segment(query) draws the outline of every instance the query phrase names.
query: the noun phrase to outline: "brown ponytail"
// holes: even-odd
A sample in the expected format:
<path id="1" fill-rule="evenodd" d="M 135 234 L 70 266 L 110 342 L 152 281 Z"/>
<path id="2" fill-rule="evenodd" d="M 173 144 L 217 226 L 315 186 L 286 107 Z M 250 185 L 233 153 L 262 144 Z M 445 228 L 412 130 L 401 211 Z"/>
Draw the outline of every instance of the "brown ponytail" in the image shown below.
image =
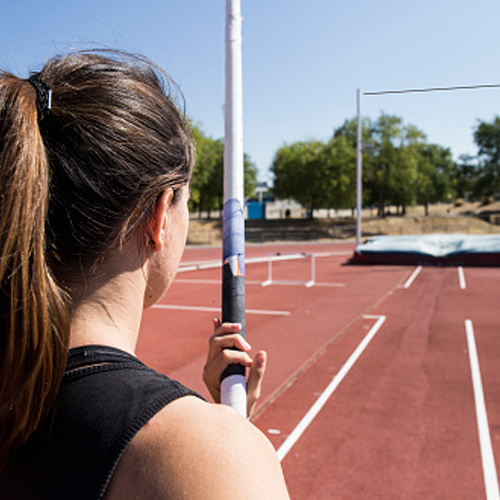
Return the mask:
<path id="1" fill-rule="evenodd" d="M 69 333 L 69 319 L 66 310 L 64 294 L 54 282 L 45 260 L 45 229 L 48 204 L 49 175 L 46 155 L 37 120 L 36 95 L 34 88 L 27 82 L 2 71 L 0 75 L 0 441 L 0 470 L 5 466 L 16 447 L 25 442 L 39 424 L 53 403 L 65 368 Z"/>

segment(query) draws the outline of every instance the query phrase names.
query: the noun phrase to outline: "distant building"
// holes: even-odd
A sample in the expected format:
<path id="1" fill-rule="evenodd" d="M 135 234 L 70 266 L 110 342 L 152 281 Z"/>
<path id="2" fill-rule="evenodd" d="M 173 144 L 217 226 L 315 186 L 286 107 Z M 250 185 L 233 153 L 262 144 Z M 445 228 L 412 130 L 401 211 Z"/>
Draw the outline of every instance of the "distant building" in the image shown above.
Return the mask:
<path id="1" fill-rule="evenodd" d="M 267 183 L 260 183 L 256 186 L 255 193 L 255 198 L 248 200 L 246 204 L 245 215 L 246 219 L 275 219 L 298 218 L 304 218 L 306 214 L 305 209 L 298 203 L 292 199 L 282 200 L 275 200 L 274 196 L 270 193 L 270 189 Z"/>

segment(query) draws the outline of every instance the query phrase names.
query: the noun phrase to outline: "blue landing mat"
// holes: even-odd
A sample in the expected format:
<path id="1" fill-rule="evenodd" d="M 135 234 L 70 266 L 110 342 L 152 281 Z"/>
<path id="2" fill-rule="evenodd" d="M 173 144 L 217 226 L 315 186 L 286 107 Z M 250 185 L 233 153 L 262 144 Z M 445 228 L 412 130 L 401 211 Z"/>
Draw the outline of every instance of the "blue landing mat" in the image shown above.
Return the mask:
<path id="1" fill-rule="evenodd" d="M 439 234 L 429 234 L 416 236 L 378 236 L 370 238 L 364 243 L 357 246 L 351 262 L 355 264 L 429 264 L 452 265 L 489 266 L 500 266 L 500 234 L 496 235 Z"/>

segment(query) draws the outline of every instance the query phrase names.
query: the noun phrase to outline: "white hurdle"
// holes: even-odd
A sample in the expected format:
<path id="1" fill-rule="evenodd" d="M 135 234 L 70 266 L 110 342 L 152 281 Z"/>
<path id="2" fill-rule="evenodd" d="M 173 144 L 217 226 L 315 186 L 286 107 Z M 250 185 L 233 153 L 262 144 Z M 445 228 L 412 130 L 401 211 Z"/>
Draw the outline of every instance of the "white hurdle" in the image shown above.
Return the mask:
<path id="1" fill-rule="evenodd" d="M 280 253 L 278 254 L 269 254 L 268 261 L 268 275 L 267 280 L 261 283 L 262 288 L 272 285 L 302 285 L 306 287 L 312 287 L 315 283 L 315 274 L 316 270 L 315 261 L 315 253 L 305 253 L 284 255 Z M 279 260 L 289 260 L 300 259 L 303 258 L 310 258 L 311 266 L 311 273 L 309 281 L 282 280 L 274 280 L 272 266 L 274 261 Z"/>

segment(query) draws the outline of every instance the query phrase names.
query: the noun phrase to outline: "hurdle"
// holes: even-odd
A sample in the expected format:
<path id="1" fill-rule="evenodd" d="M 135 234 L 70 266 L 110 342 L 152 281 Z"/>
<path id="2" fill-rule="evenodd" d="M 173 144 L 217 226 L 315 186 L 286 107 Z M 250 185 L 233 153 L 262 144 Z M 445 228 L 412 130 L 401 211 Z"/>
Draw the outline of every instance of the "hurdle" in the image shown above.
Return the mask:
<path id="1" fill-rule="evenodd" d="M 316 270 L 315 259 L 315 253 L 285 254 L 277 253 L 279 254 L 269 254 L 268 259 L 268 273 L 267 280 L 261 283 L 262 288 L 272 285 L 302 285 L 306 287 L 312 287 L 315 283 L 315 274 Z M 304 258 L 309 258 L 311 263 L 311 270 L 310 279 L 307 281 L 285 280 L 277 280 L 273 279 L 273 262 L 276 261 L 300 259 Z"/>

